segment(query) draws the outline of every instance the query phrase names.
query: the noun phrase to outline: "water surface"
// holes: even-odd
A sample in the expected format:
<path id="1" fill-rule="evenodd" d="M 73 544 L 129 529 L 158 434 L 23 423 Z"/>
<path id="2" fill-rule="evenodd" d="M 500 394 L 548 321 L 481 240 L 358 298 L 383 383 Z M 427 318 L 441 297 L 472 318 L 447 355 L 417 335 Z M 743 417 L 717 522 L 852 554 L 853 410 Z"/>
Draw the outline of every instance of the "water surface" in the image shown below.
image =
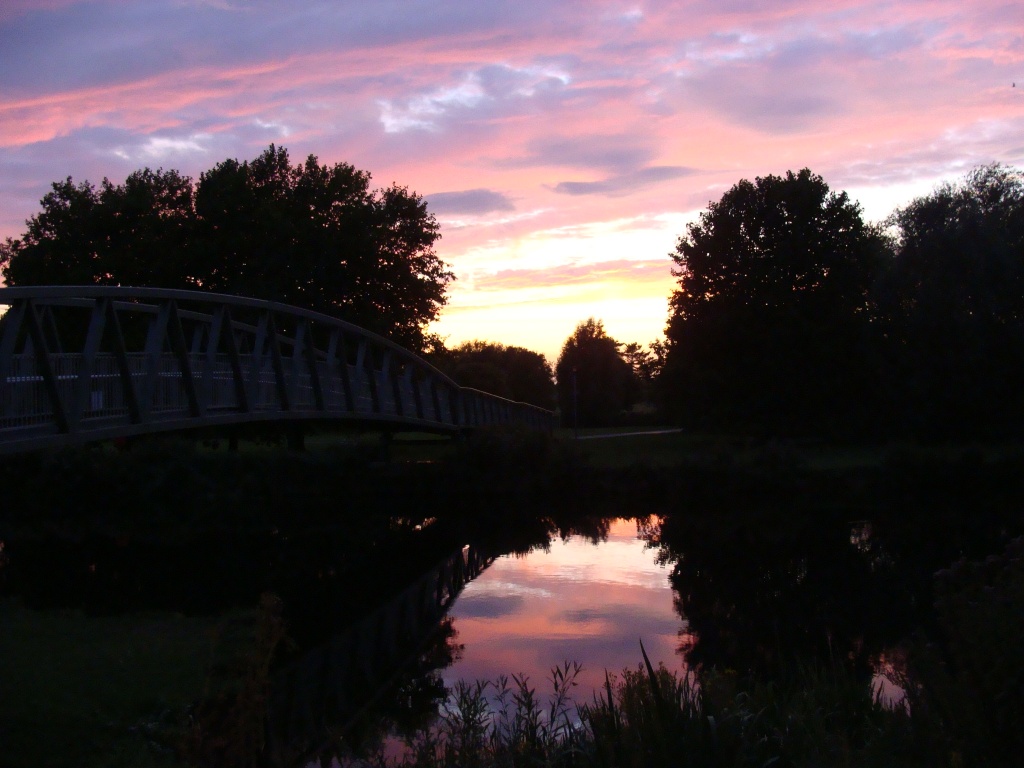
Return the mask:
<path id="1" fill-rule="evenodd" d="M 669 578 L 671 569 L 657 562 L 658 553 L 640 538 L 635 520 L 617 519 L 610 522 L 606 539 L 600 542 L 578 534 L 553 539 L 547 547 L 539 547 L 524 555 L 503 555 L 463 590 L 450 612 L 459 643 L 464 646 L 461 658 L 443 673 L 446 684 L 460 680 L 493 680 L 500 675 L 526 674 L 539 692 L 547 692 L 550 668 L 568 661 L 582 663 L 578 701 L 590 701 L 592 690 L 603 686 L 606 670 L 613 673 L 642 664 L 641 640 L 651 661 L 677 671 L 684 666 L 677 649 L 680 631 L 687 625 L 673 606 L 673 594 Z"/>

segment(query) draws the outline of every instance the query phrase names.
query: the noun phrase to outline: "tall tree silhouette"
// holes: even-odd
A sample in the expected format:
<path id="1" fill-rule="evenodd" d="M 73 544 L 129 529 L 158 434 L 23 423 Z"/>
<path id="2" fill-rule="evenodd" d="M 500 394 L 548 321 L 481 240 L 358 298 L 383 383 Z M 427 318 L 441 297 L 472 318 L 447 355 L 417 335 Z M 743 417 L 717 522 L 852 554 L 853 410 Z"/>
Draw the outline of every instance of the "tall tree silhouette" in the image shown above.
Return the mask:
<path id="1" fill-rule="evenodd" d="M 614 422 L 620 413 L 631 405 L 638 386 L 632 368 L 620 355 L 620 344 L 606 333 L 602 321 L 591 318 L 579 324 L 564 344 L 556 365 L 557 394 L 563 422 L 566 426 L 606 426 Z"/>
<path id="2" fill-rule="evenodd" d="M 894 411 L 903 428 L 922 437 L 962 436 L 1001 437 L 1020 434 L 1024 427 L 1024 265 L 1024 174 L 1006 166 L 990 165 L 974 169 L 961 183 L 945 184 L 894 213 L 887 222 L 896 230 L 896 257 L 876 289 L 880 324 L 884 330 L 894 398 Z"/>
<path id="3" fill-rule="evenodd" d="M 671 295 L 667 332 L 668 350 L 662 379 L 669 408 L 677 420 L 690 424 L 793 434 L 838 429 L 863 422 L 865 384 L 863 336 L 868 318 L 869 290 L 887 254 L 883 235 L 862 221 L 859 207 L 843 193 L 833 193 L 823 179 L 807 170 L 739 182 L 690 224 L 671 255 L 680 287 Z"/>

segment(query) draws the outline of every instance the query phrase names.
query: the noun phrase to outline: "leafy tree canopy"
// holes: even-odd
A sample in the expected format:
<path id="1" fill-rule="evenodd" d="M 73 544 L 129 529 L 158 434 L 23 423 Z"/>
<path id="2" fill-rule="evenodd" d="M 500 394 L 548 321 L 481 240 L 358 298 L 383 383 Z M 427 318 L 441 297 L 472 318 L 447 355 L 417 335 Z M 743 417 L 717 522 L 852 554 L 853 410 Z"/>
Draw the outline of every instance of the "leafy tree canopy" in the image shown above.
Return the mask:
<path id="1" fill-rule="evenodd" d="M 558 401 L 564 424 L 568 426 L 606 426 L 614 423 L 622 412 L 631 407 L 638 391 L 638 383 L 632 367 L 620 354 L 620 344 L 606 333 L 602 321 L 590 318 L 579 324 L 563 345 L 556 367 Z"/>
<path id="2" fill-rule="evenodd" d="M 988 322 L 1003 324 L 1024 321 L 1024 173 L 996 164 L 976 168 L 961 183 L 943 185 L 892 214 L 887 222 L 896 231 L 896 256 L 879 293 L 886 310 L 925 325 Z"/>
<path id="3" fill-rule="evenodd" d="M 1024 394 L 1020 373 L 1024 368 L 1024 173 L 999 164 L 975 168 L 961 183 L 945 184 L 894 213 L 888 221 L 895 233 L 895 257 L 876 290 L 880 324 L 884 330 L 895 414 L 913 434 L 926 437 L 960 436 L 1004 437 L 1024 430 Z"/>
<path id="4" fill-rule="evenodd" d="M 855 387 L 858 347 L 869 307 L 869 290 L 885 260 L 887 242 L 878 230 L 864 223 L 858 206 L 844 193 L 833 193 L 821 177 L 806 169 L 796 173 L 740 181 L 689 225 L 672 255 L 680 287 L 671 295 L 664 382 L 676 417 L 689 422 L 805 430 L 831 418 L 836 401 L 846 401 Z"/>
<path id="5" fill-rule="evenodd" d="M 867 308 L 867 292 L 881 264 L 881 238 L 878 232 L 863 222 L 858 205 L 849 200 L 845 192 L 833 193 L 821 177 L 804 168 L 801 172 L 740 181 L 689 226 L 671 255 L 676 265 L 673 274 L 679 278 L 679 288 L 671 296 L 672 317 L 697 322 L 741 308 L 753 313 L 778 316 L 804 310 L 818 314 L 832 313 L 842 317 Z"/>
<path id="6" fill-rule="evenodd" d="M 8 285 L 57 284 L 105 284 L 210 290 L 285 302 L 345 319 L 419 350 L 426 344 L 425 329 L 446 302 L 446 287 L 454 276 L 433 250 L 441 232 L 421 197 L 398 185 L 371 191 L 370 174 L 343 163 L 322 166 L 314 155 L 293 166 L 286 149 L 272 145 L 253 161 L 225 160 L 201 175 L 198 183 L 174 171 L 144 169 L 131 174 L 121 186 L 104 179 L 98 189 L 87 182 L 75 184 L 71 178 L 53 184 L 23 236 L 0 244 L 0 268 Z"/>
<path id="7" fill-rule="evenodd" d="M 516 401 L 529 403 L 547 409 L 553 409 L 555 402 L 555 389 L 551 368 L 544 355 L 524 348 L 477 340 L 466 342 L 451 350 L 443 349 L 437 350 L 432 357 L 435 364 L 455 380 L 459 385 L 474 388 Z"/>

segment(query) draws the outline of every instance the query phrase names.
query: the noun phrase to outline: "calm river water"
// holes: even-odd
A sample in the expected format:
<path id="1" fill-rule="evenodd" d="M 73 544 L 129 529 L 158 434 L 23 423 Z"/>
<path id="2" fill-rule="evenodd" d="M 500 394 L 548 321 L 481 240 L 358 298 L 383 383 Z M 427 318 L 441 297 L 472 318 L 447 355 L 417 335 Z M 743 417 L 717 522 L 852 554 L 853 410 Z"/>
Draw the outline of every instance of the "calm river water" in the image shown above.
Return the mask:
<path id="1" fill-rule="evenodd" d="M 811 500 L 804 485 L 781 491 L 706 484 L 712 490 L 665 499 L 658 517 L 639 518 L 533 511 L 528 504 L 470 507 L 451 519 L 362 514 L 316 526 L 294 524 L 289 530 L 217 528 L 178 536 L 60 535 L 5 536 L 0 549 L 0 608 L 15 626 L 26 626 L 23 646 L 8 648 L 7 658 L 43 658 L 69 632 L 77 633 L 67 689 L 98 691 L 97 683 L 125 673 L 147 701 L 163 701 L 167 679 L 190 674 L 201 697 L 206 676 L 237 668 L 227 664 L 210 673 L 209 637 L 224 637 L 224 627 L 240 626 L 241 648 L 224 648 L 243 661 L 269 654 L 268 743 L 281 754 L 306 755 L 323 751 L 327 734 L 342 734 L 348 744 L 374 744 L 397 732 L 411 732 L 431 722 L 454 684 L 521 674 L 546 702 L 551 668 L 570 661 L 583 665 L 572 698 L 587 704 L 606 676 L 642 664 L 641 642 L 651 661 L 677 672 L 700 665 L 768 678 L 807 660 L 840 661 L 867 681 L 905 640 L 933 621 L 932 574 L 961 557 L 996 552 L 1021 528 L 1018 505 L 974 502 L 974 484 L 941 485 L 931 476 L 909 486 L 904 472 L 878 481 L 881 491 L 859 504 L 822 492 Z M 151 685 L 117 656 L 115 669 L 104 669 L 113 625 L 118 638 L 139 635 L 139 654 L 168 648 L 167 665 L 178 664 L 182 675 L 166 675 L 162 659 L 149 666 L 162 674 Z M 6 670 L 0 657 L 0 680 L 22 680 L 8 701 L 33 695 L 48 679 L 50 665 Z M 279 616 L 287 636 L 270 654 L 257 645 Z M 126 733 L 140 717 L 175 717 L 171 708 L 150 711 L 124 713 Z M 181 707 L 200 719 L 206 710 L 178 692 Z M 37 642 L 36 627 L 54 628 Z M 10 631 L 0 642 L 20 642 Z"/>
<path id="2" fill-rule="evenodd" d="M 677 648 L 686 623 L 675 609 L 669 576 L 671 569 L 657 562 L 657 552 L 640 537 L 635 520 L 616 519 L 610 522 L 606 539 L 598 542 L 580 535 L 554 539 L 548 547 L 535 549 L 524 555 L 502 555 L 463 590 L 450 611 L 459 642 L 465 646 L 460 659 L 442 673 L 449 685 L 458 680 L 494 680 L 498 675 L 526 674 L 539 692 L 547 693 L 551 667 L 567 661 L 582 663 L 578 701 L 590 701 L 592 691 L 603 686 L 605 670 L 614 673 L 642 662 L 641 640 L 651 661 L 677 671 L 684 666 Z"/>

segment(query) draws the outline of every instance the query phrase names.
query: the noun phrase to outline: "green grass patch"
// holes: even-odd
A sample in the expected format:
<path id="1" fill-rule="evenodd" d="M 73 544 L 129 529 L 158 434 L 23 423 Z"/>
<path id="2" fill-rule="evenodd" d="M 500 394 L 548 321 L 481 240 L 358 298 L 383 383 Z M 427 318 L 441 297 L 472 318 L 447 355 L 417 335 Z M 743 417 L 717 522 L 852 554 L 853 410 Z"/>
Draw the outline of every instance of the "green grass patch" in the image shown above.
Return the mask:
<path id="1" fill-rule="evenodd" d="M 205 693 L 212 663 L 224 652 L 234 634 L 251 635 L 252 617 L 240 614 L 228 620 L 206 617 L 192 618 L 174 614 L 158 613 L 92 617 L 75 610 L 31 610 L 10 599 L 0 602 L 0 740 L 3 752 L 1 762 L 6 768 L 56 766 L 177 765 L 174 750 L 180 740 L 187 708 Z"/>

